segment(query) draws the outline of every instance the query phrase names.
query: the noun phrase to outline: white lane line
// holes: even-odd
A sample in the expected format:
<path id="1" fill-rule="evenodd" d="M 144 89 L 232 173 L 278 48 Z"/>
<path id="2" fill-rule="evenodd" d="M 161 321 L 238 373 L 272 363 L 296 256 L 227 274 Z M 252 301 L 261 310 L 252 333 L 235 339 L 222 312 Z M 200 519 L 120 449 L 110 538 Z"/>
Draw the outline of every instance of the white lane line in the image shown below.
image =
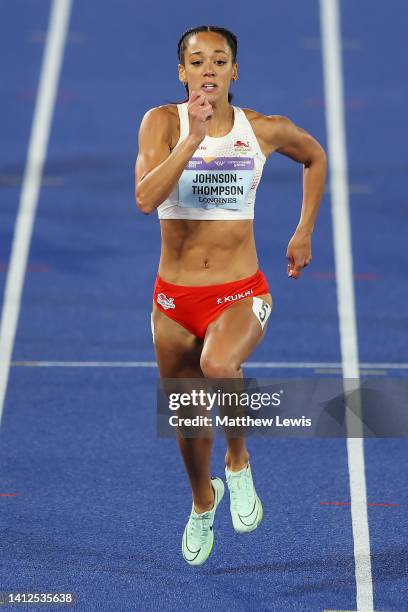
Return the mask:
<path id="1" fill-rule="evenodd" d="M 24 279 L 44 164 L 48 143 L 51 123 L 66 37 L 72 0 L 53 0 L 50 16 L 46 43 L 42 65 L 25 170 L 10 258 L 10 262 L 5 289 L 0 328 L 0 422 L 2 415 L 9 374 L 10 364 L 18 322 Z"/>
<path id="2" fill-rule="evenodd" d="M 154 361 L 13 361 L 10 366 L 17 367 L 96 367 L 131 368 L 156 368 L 158 364 Z M 342 369 L 342 363 L 306 362 L 248 362 L 243 364 L 243 368 L 276 369 L 316 369 L 320 368 L 331 369 Z M 408 369 L 408 363 L 360 363 L 362 369 L 372 370 L 381 369 Z"/>
<path id="3" fill-rule="evenodd" d="M 74 368 L 79 367 L 93 367 L 100 368 L 98 367 L 125 368 L 157 368 L 157 363 L 153 361 L 16 361 L 11 364 L 14 367 L 70 367 Z"/>
<path id="4" fill-rule="evenodd" d="M 353 279 L 353 269 L 349 206 L 348 178 L 344 110 L 344 97 L 341 46 L 341 34 L 339 5 L 338 0 L 320 0 L 320 13 L 322 40 L 322 52 L 326 106 L 326 118 L 330 166 L 331 194 L 338 307 L 344 387 L 346 391 L 357 386 L 359 375 L 358 350 Z M 357 438 L 347 438 L 347 447 L 351 502 L 351 512 L 354 549 L 357 601 L 357 611 L 373 612 L 373 591 L 369 534 L 363 440 L 361 436 Z M 354 393 L 357 405 L 348 410 L 346 416 L 347 428 L 351 423 L 353 410 L 358 413 L 362 403 L 358 400 L 358 394 Z M 361 423 L 354 413 L 354 419 Z"/>

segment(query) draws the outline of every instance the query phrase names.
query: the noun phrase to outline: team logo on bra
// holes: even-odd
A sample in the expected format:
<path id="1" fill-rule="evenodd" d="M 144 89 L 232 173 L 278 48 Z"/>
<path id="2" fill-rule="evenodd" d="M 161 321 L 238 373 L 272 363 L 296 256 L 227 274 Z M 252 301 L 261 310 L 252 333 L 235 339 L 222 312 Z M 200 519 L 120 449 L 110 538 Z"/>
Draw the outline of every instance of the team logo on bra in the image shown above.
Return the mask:
<path id="1" fill-rule="evenodd" d="M 175 308 L 176 307 L 174 303 L 174 298 L 167 298 L 164 293 L 159 293 L 157 296 L 157 303 L 159 304 L 165 309 Z"/>
<path id="2" fill-rule="evenodd" d="M 248 141 L 244 141 L 238 140 L 234 143 L 234 149 L 237 151 L 245 151 L 250 148 L 250 145 Z"/>

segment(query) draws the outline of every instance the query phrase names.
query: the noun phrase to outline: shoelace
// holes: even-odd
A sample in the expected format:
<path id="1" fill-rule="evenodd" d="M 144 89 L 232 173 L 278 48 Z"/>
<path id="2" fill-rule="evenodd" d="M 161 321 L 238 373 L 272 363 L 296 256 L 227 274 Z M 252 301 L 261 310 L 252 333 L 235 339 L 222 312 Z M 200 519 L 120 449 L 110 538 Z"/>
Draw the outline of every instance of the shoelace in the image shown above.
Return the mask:
<path id="1" fill-rule="evenodd" d="M 192 514 L 190 518 L 190 526 L 191 530 L 190 532 L 193 538 L 197 538 L 201 542 L 205 542 L 206 538 L 207 539 L 211 524 L 211 512 L 206 512 L 202 514 Z"/>
<path id="2" fill-rule="evenodd" d="M 248 470 L 246 470 L 238 475 L 235 475 L 229 471 L 227 479 L 229 485 L 231 501 L 240 513 L 249 512 L 253 505 L 255 497 Z M 244 492 L 244 496 L 240 494 Z"/>

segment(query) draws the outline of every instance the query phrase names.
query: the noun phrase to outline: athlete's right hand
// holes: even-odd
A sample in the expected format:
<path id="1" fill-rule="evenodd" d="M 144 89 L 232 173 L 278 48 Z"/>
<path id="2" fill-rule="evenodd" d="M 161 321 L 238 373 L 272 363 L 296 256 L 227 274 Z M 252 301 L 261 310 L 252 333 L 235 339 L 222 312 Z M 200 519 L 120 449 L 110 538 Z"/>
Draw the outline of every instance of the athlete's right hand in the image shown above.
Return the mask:
<path id="1" fill-rule="evenodd" d="M 189 120 L 189 135 L 201 142 L 206 137 L 206 122 L 213 116 L 213 109 L 206 96 L 202 91 L 192 91 L 187 105 Z"/>

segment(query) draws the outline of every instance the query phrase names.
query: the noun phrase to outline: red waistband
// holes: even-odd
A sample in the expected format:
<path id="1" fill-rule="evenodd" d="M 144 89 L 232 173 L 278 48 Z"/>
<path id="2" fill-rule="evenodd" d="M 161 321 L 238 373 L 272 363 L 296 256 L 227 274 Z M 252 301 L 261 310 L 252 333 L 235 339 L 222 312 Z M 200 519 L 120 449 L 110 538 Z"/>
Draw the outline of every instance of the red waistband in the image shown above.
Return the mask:
<path id="1" fill-rule="evenodd" d="M 264 276 L 262 272 L 258 269 L 256 273 L 250 276 L 235 280 L 224 283 L 207 285 L 201 285 L 189 286 L 171 283 L 166 281 L 157 273 L 156 282 L 160 282 L 161 287 L 171 289 L 180 288 L 185 289 L 192 292 L 197 291 L 201 291 L 206 288 L 220 288 L 227 289 L 229 286 L 234 287 L 238 283 L 250 283 L 256 281 Z"/>

